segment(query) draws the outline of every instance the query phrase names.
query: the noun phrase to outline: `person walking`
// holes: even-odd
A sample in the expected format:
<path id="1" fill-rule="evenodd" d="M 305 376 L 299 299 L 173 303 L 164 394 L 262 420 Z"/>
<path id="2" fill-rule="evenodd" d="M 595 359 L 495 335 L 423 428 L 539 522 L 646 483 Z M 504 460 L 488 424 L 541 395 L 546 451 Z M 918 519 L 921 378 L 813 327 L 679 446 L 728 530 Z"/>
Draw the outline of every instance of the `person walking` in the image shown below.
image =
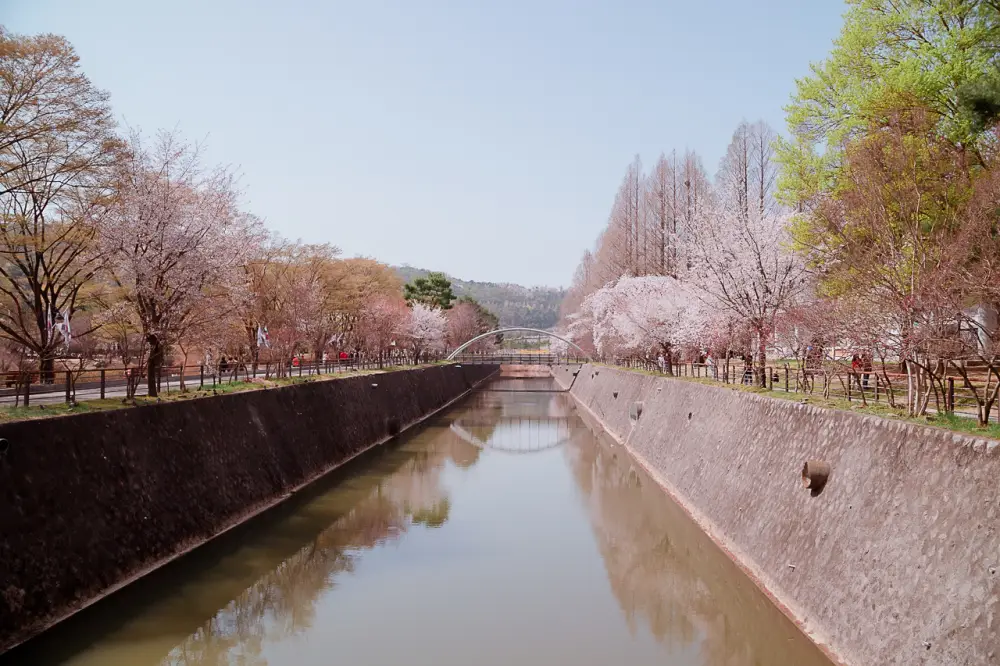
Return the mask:
<path id="1" fill-rule="evenodd" d="M 861 361 L 862 365 L 862 373 L 863 387 L 867 390 L 870 375 L 873 369 L 873 364 L 871 352 L 865 351 L 862 355 Z"/>
<path id="2" fill-rule="evenodd" d="M 718 381 L 718 377 L 717 368 L 715 362 L 710 352 L 705 356 L 705 363 L 707 370 L 707 375 L 713 379 Z"/>

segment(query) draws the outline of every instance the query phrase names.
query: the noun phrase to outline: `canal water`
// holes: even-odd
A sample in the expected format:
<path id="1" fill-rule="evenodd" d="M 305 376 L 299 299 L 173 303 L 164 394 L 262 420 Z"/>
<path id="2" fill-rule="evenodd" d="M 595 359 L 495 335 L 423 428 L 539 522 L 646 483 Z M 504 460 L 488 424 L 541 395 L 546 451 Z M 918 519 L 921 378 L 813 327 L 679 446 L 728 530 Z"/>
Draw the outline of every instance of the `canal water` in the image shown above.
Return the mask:
<path id="1" fill-rule="evenodd" d="M 806 666 L 830 663 L 687 518 L 622 450 L 590 431 L 577 414 L 571 398 L 549 380 L 499 380 L 431 421 L 427 427 L 351 462 L 304 496 L 229 534 L 68 621 L 0 662 L 42 666 L 233 666 L 540 665 Z"/>

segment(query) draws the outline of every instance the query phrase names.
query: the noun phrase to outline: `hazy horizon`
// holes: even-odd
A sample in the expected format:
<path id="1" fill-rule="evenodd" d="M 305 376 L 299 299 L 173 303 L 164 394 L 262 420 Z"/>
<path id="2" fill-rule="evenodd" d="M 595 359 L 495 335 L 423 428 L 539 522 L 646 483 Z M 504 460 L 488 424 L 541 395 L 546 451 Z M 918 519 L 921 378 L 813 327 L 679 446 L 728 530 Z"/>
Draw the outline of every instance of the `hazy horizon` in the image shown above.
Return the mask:
<path id="1" fill-rule="evenodd" d="M 358 4 L 293 1 L 280 6 L 224 0 L 140 7 L 118 0 L 82 4 L 63 0 L 0 0 L 0 22 L 13 33 L 61 33 L 77 47 L 85 73 L 109 94 L 120 121 L 148 132 L 177 127 L 191 140 L 207 139 L 207 160 L 240 167 L 247 207 L 287 238 L 336 244 L 346 256 L 367 255 L 391 264 L 443 271 L 464 280 L 565 288 L 583 250 L 592 246 L 606 219 L 625 168 L 637 152 L 648 167 L 665 150 L 695 148 L 712 174 L 738 122 L 761 118 L 783 132 L 782 106 L 810 63 L 824 57 L 840 27 L 843 0 L 779 0 L 766 10 L 733 0 L 698 5 L 633 0 L 626 3 L 516 1 L 499 6 L 454 7 L 437 0 L 417 6 L 393 1 Z"/>

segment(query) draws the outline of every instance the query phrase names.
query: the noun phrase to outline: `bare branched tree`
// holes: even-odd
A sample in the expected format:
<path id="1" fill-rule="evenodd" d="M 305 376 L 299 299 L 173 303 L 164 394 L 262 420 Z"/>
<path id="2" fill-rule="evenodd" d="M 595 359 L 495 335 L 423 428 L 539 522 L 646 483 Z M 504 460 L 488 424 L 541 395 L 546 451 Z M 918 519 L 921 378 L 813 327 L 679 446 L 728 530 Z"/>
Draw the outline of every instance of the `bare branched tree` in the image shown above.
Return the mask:
<path id="1" fill-rule="evenodd" d="M 100 265 L 100 258 L 94 247 L 96 224 L 108 204 L 111 168 L 120 146 L 113 133 L 114 125 L 106 94 L 95 88 L 80 71 L 77 54 L 65 40 L 55 36 L 19 37 L 0 30 L 0 236 L 0 336 L 24 348 L 39 360 L 42 377 L 51 379 L 55 354 L 65 339 L 55 334 L 55 320 L 69 320 L 76 309 L 87 304 L 86 287 Z"/>

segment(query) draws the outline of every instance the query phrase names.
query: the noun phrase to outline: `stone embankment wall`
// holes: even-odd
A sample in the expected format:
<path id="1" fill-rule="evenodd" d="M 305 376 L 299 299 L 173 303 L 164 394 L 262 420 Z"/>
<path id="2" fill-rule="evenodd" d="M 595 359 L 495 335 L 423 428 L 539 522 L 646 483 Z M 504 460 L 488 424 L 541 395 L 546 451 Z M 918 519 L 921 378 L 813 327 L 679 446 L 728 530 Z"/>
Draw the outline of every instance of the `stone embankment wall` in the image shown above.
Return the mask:
<path id="1" fill-rule="evenodd" d="M 498 370 L 495 366 L 443 366 L 326 381 L 152 406 L 2 425 L 0 436 L 8 444 L 0 462 L 0 652 L 111 591 L 288 497 L 291 493 L 360 452 L 383 441 L 457 399 Z"/>
<path id="2" fill-rule="evenodd" d="M 851 665 L 963 665 L 1000 663 L 1000 446 L 994 441 L 852 413 L 833 411 L 724 388 L 589 365 L 581 370 L 571 392 L 580 404 L 629 450 L 722 547 L 836 660 Z M 825 461 L 831 468 L 829 479 L 818 494 L 802 487 L 804 461 Z M 567 386 L 572 373 L 556 368 L 556 379 Z"/>

